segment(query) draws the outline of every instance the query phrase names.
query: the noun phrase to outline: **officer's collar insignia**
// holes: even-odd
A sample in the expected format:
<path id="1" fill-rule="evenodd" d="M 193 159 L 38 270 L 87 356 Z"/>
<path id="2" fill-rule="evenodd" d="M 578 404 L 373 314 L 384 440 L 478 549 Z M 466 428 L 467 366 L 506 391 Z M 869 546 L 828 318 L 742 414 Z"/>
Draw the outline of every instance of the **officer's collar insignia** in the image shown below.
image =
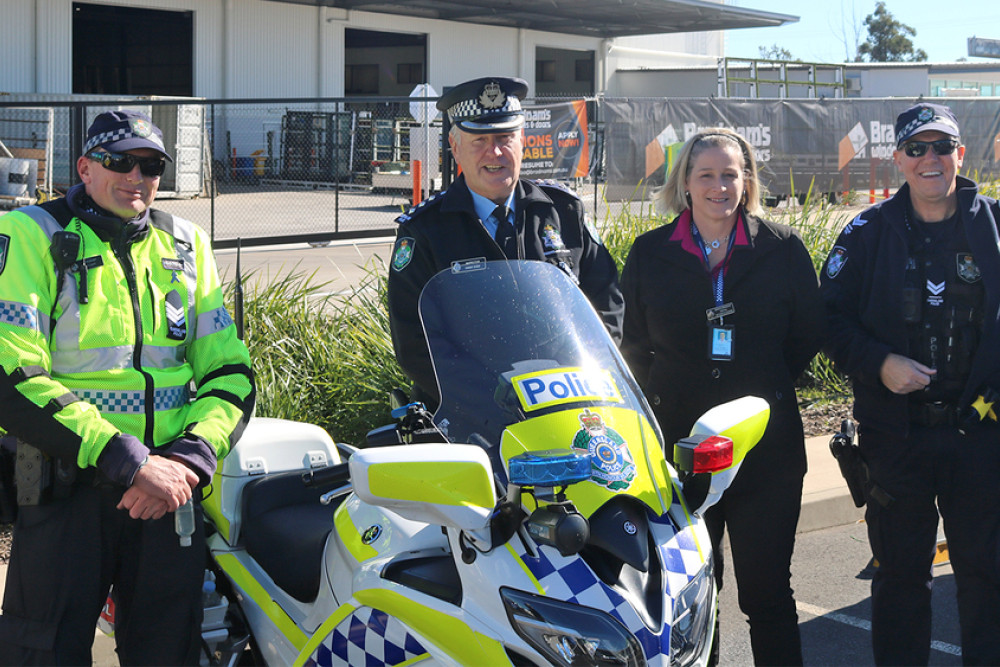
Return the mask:
<path id="1" fill-rule="evenodd" d="M 174 340 L 185 340 L 187 333 L 186 319 L 184 305 L 180 296 L 176 290 L 172 290 L 166 295 L 165 302 L 165 310 L 168 329 L 167 334 L 167 338 Z"/>
<path id="2" fill-rule="evenodd" d="M 971 253 L 958 253 L 956 256 L 956 262 L 957 274 L 960 279 L 967 283 L 975 283 L 981 279 L 981 273 L 979 268 L 976 264 Z M 0 267 L 1 272 L 3 267 Z"/>
<path id="3" fill-rule="evenodd" d="M 826 271 L 829 278 L 835 278 L 840 272 L 848 259 L 846 249 L 840 246 L 835 246 L 832 251 L 827 261 Z"/>
<path id="4" fill-rule="evenodd" d="M 492 110 L 502 108 L 506 102 L 506 96 L 497 82 L 491 81 L 485 85 L 483 90 L 478 99 L 480 105 L 485 109 Z"/>
<path id="5" fill-rule="evenodd" d="M 409 237 L 404 237 L 397 240 L 395 246 L 391 265 L 393 269 L 398 272 L 403 270 L 410 262 L 412 258 L 415 242 L 413 238 Z"/>
<path id="6" fill-rule="evenodd" d="M 10 237 L 7 235 L 0 234 L 0 274 L 2 274 L 5 267 L 8 252 L 10 245 Z"/>

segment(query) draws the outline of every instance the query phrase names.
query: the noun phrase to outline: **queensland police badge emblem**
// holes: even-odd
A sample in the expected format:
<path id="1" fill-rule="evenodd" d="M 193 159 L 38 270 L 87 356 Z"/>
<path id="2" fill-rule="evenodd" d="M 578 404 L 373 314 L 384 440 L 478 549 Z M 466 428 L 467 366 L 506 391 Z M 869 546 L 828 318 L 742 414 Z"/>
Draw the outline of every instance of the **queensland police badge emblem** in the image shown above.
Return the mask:
<path id="1" fill-rule="evenodd" d="M 979 268 L 976 264 L 971 253 L 958 253 L 956 256 L 956 268 L 958 277 L 965 282 L 970 284 L 976 282 L 981 279 L 981 273 Z M 0 267 L 1 272 L 3 267 Z"/>
<path id="2" fill-rule="evenodd" d="M 398 272 L 402 270 L 411 262 L 413 251 L 414 239 L 409 237 L 399 238 L 396 244 L 393 255 L 392 264 L 392 269 Z"/>
<path id="3" fill-rule="evenodd" d="M 546 251 L 559 251 L 567 249 L 564 243 L 558 230 L 552 224 L 546 224 L 542 230 L 543 244 Z"/>
<path id="4" fill-rule="evenodd" d="M 139 137 L 149 137 L 152 133 L 152 129 L 150 125 L 146 120 L 139 118 L 135 118 L 130 121 L 130 123 L 133 134 Z"/>
<path id="5" fill-rule="evenodd" d="M 840 246 L 835 246 L 831 252 L 827 262 L 826 270 L 827 274 L 830 278 L 835 278 L 840 272 L 846 263 L 848 258 L 846 249 Z"/>
<path id="6" fill-rule="evenodd" d="M 492 81 L 486 84 L 478 99 L 479 104 L 485 109 L 492 110 L 502 108 L 506 102 L 506 96 L 497 82 Z"/>
<path id="7" fill-rule="evenodd" d="M 605 425 L 601 416 L 585 409 L 578 417 L 583 427 L 577 432 L 572 445 L 573 449 L 589 452 L 591 456 L 591 481 L 615 491 L 627 489 L 636 476 L 636 467 L 629 451 L 627 444 L 619 434 Z"/>

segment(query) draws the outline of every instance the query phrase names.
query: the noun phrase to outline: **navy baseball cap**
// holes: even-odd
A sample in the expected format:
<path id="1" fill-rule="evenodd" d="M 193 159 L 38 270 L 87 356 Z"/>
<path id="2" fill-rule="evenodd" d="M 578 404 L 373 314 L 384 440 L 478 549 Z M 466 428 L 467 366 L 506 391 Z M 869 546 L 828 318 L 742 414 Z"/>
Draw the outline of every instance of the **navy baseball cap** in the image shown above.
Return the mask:
<path id="1" fill-rule="evenodd" d="M 960 138 L 960 133 L 957 120 L 948 106 L 930 103 L 920 103 L 905 110 L 896 118 L 895 131 L 897 148 L 901 146 L 907 139 L 920 132 L 936 130 L 956 138 Z"/>
<path id="2" fill-rule="evenodd" d="M 84 147 L 84 155 L 97 147 L 112 152 L 121 152 L 142 148 L 151 148 L 161 153 L 167 160 L 172 161 L 171 157 L 165 150 L 162 132 L 145 113 L 132 110 L 115 110 L 101 113 L 95 119 L 88 130 L 87 137 Z"/>
<path id="3" fill-rule="evenodd" d="M 479 134 L 507 132 L 521 128 L 524 121 L 524 116 L 520 101 L 527 95 L 528 83 L 521 78 L 495 77 L 487 77 L 465 82 L 454 87 L 442 96 L 436 103 L 437 109 L 447 113 L 452 124 L 467 132 Z"/>

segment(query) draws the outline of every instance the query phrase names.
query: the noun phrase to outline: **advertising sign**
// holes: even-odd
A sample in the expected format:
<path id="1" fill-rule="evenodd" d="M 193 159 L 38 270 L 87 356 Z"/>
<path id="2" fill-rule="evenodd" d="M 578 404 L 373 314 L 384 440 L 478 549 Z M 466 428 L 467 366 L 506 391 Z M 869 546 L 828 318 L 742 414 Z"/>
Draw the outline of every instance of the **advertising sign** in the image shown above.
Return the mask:
<path id="1" fill-rule="evenodd" d="M 586 103 L 582 100 L 572 102 L 525 108 L 524 141 L 524 155 L 520 174 L 525 178 L 566 179 L 586 176 L 589 171 L 589 147 Z"/>

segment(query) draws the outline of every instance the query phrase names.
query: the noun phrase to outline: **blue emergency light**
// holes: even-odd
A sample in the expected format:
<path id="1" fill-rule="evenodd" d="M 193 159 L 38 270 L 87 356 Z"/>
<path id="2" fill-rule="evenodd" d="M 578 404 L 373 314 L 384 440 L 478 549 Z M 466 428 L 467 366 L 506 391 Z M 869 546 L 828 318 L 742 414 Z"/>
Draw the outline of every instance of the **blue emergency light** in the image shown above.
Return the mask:
<path id="1" fill-rule="evenodd" d="M 589 453 L 581 453 L 563 449 L 548 450 L 522 453 L 509 460 L 509 477 L 512 484 L 527 487 L 552 487 L 565 486 L 589 479 L 591 472 L 591 457 Z"/>

